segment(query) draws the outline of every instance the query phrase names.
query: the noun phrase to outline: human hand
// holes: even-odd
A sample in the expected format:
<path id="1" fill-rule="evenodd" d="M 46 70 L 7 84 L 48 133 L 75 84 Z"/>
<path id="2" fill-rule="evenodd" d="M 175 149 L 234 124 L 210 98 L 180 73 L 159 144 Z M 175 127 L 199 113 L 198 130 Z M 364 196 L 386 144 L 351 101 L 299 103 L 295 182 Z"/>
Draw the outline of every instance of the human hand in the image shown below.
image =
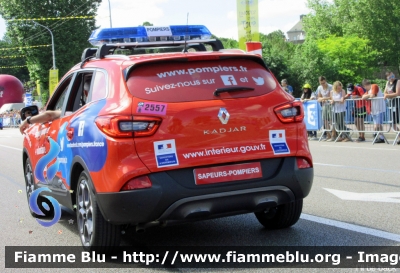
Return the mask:
<path id="1" fill-rule="evenodd" d="M 24 134 L 24 132 L 28 127 L 29 129 L 29 123 L 28 125 L 26 118 L 21 124 L 19 129 L 20 129 L 21 134 Z"/>

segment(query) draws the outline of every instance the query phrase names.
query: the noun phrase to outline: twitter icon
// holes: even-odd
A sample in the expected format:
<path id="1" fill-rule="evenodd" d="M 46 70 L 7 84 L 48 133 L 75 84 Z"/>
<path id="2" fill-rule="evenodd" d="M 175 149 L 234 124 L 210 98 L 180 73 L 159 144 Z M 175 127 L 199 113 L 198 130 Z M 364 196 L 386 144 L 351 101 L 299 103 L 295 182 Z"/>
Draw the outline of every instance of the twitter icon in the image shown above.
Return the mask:
<path id="1" fill-rule="evenodd" d="M 264 85 L 264 79 L 261 77 L 256 78 L 252 77 L 256 84 L 257 85 Z"/>

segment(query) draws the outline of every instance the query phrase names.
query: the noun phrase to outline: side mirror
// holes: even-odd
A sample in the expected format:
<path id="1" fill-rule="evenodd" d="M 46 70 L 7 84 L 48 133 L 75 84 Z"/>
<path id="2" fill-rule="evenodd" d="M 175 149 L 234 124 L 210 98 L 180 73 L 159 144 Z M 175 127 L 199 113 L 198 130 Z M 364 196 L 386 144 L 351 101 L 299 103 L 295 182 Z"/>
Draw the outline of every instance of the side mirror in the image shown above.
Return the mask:
<path id="1" fill-rule="evenodd" d="M 23 108 L 22 108 L 20 113 L 22 121 L 24 121 L 27 117 L 32 116 L 38 115 L 39 114 L 39 110 L 38 106 L 34 105 L 30 106 L 27 107 Z"/>

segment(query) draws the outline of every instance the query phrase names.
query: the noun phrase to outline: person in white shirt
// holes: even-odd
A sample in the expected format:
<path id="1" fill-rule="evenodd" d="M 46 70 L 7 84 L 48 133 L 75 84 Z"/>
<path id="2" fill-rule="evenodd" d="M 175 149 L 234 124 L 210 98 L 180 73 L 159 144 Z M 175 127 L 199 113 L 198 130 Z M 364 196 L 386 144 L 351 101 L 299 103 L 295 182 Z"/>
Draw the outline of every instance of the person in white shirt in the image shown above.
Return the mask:
<path id="1" fill-rule="evenodd" d="M 329 131 L 332 118 L 332 106 L 330 102 L 331 101 L 331 97 L 332 85 L 328 83 L 327 82 L 326 78 L 324 76 L 320 76 L 319 79 L 320 86 L 318 87 L 316 91 L 317 95 L 317 100 L 321 103 L 322 107 L 322 119 L 324 123 L 324 129 Z M 327 132 L 325 140 L 330 139 L 332 135 L 331 134 L 330 132 Z"/>
<path id="2" fill-rule="evenodd" d="M 344 131 L 345 129 L 345 114 L 346 110 L 345 99 L 346 94 L 340 81 L 336 81 L 333 85 L 331 95 L 331 102 L 333 106 L 333 114 L 334 114 L 333 118 L 334 124 L 332 132 L 333 134 L 331 139 L 326 141 L 334 141 L 337 136 L 337 132 Z M 342 141 L 346 142 L 351 140 L 347 133 L 342 133 L 342 137 L 337 140 L 338 142 Z"/>
<path id="3" fill-rule="evenodd" d="M 389 107 L 391 107 L 392 113 L 392 126 L 393 130 L 399 131 L 399 127 L 398 126 L 400 122 L 400 82 L 395 76 L 393 72 L 387 72 L 386 75 L 387 81 L 384 92 L 384 99 L 388 99 Z M 400 145 L 400 140 L 398 140 L 396 144 Z"/>

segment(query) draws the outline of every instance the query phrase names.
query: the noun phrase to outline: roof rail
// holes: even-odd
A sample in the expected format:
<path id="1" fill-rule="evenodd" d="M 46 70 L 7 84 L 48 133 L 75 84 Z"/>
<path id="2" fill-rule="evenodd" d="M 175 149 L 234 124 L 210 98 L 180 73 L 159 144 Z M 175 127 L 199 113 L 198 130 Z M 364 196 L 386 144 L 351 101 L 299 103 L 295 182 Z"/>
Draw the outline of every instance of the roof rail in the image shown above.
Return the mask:
<path id="1" fill-rule="evenodd" d="M 216 39 L 210 39 L 206 40 L 200 40 L 178 41 L 165 41 L 151 42 L 131 43 L 127 43 L 105 44 L 101 45 L 97 50 L 95 55 L 97 59 L 105 58 L 104 56 L 112 54 L 117 49 L 140 49 L 162 47 L 172 47 L 177 46 L 175 47 L 183 46 L 187 43 L 188 48 L 193 48 L 199 51 L 206 51 L 205 45 L 211 46 L 213 51 L 218 51 L 224 48 L 222 42 Z"/>
<path id="2" fill-rule="evenodd" d="M 83 62 L 90 57 L 94 57 L 97 51 L 97 48 L 86 48 L 83 52 L 82 56 L 81 57 L 81 62 Z"/>

